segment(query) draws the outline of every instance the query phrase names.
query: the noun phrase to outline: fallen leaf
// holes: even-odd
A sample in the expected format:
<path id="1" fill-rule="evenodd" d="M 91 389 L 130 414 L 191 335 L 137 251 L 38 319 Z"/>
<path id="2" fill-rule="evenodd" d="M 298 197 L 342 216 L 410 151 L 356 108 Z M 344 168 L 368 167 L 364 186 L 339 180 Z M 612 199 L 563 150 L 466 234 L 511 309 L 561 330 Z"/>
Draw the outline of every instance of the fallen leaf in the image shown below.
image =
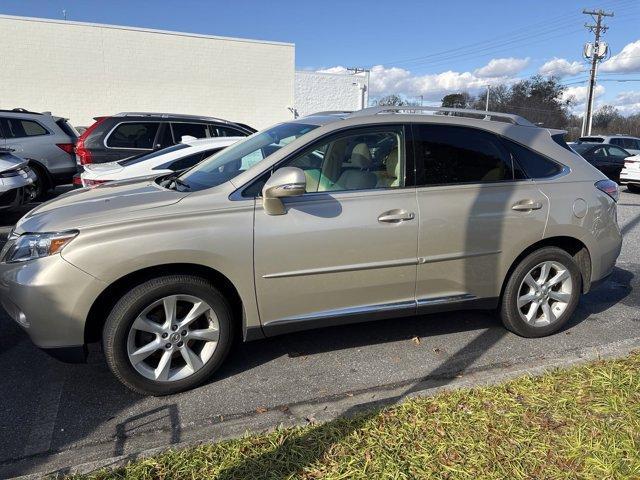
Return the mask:
<path id="1" fill-rule="evenodd" d="M 264 407 L 258 407 L 257 409 L 256 407 L 256 412 L 260 414 L 264 413 L 268 411 L 268 409 Z"/>
<path id="2" fill-rule="evenodd" d="M 282 412 L 287 412 L 289 411 L 289 407 L 286 405 L 284 405 L 279 408 L 279 410 Z"/>
<path id="3" fill-rule="evenodd" d="M 411 340 L 415 345 L 420 345 L 421 341 L 421 340 L 418 336 L 414 336 Z"/>

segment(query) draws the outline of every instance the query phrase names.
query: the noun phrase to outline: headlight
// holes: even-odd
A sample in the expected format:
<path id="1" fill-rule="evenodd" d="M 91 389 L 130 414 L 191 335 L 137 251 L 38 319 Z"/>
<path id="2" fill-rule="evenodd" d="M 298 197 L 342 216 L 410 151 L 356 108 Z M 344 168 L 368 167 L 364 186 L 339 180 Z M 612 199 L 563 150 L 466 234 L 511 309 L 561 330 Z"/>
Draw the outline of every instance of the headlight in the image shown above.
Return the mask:
<path id="1" fill-rule="evenodd" d="M 28 233 L 18 236 L 12 233 L 9 237 L 0 255 L 0 261 L 5 263 L 22 262 L 52 255 L 58 253 L 74 238 L 78 235 L 79 231 L 64 231 L 66 232 L 48 233 Z"/>

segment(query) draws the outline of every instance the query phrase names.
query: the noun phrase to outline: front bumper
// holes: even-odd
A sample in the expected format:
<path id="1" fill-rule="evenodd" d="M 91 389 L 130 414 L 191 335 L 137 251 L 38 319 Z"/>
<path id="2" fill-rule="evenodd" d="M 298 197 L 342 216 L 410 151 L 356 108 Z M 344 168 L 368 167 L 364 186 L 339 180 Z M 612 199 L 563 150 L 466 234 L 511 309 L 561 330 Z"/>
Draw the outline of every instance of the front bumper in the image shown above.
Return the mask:
<path id="1" fill-rule="evenodd" d="M 61 352 L 76 351 L 82 348 L 85 342 L 84 335 L 86 318 L 93 302 L 107 285 L 69 263 L 59 255 L 47 257 L 22 263 L 0 264 L 0 304 L 5 310 L 27 333 L 35 345 L 48 351 L 54 355 Z"/>

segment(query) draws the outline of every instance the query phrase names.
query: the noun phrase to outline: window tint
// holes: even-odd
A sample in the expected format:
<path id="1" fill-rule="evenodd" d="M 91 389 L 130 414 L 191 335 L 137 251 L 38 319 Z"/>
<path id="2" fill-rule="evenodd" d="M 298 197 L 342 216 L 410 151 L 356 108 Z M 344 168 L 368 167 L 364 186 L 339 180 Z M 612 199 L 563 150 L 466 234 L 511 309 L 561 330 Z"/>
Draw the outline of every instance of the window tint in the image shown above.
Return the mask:
<path id="1" fill-rule="evenodd" d="M 110 134 L 107 140 L 107 146 L 114 148 L 128 148 L 151 149 L 153 148 L 155 137 L 160 124 L 157 122 L 129 122 L 122 123 L 116 127 L 114 131 Z"/>
<path id="2" fill-rule="evenodd" d="M 186 123 L 171 123 L 171 128 L 172 126 L 174 140 L 178 143 L 180 142 L 183 136 L 191 136 L 197 138 L 209 138 L 208 124 Z"/>
<path id="3" fill-rule="evenodd" d="M 170 146 L 174 145 L 176 143 L 173 138 L 171 127 L 169 123 L 163 123 L 160 128 L 162 129 L 158 142 L 161 146 L 159 148 L 163 149 Z"/>
<path id="4" fill-rule="evenodd" d="M 562 171 L 562 166 L 551 160 L 515 142 L 506 139 L 502 139 L 511 152 L 518 167 L 522 169 L 527 177 L 537 179 L 550 177 L 556 175 Z"/>
<path id="5" fill-rule="evenodd" d="M 212 136 L 220 137 L 237 136 L 247 136 L 247 133 L 241 130 L 230 127 L 224 127 L 220 126 L 210 125 L 211 130 L 212 132 Z"/>
<path id="6" fill-rule="evenodd" d="M 597 143 L 602 143 L 604 140 L 604 138 L 600 137 L 580 137 L 578 140 L 578 142 Z"/>
<path id="7" fill-rule="evenodd" d="M 367 131 L 340 136 L 314 145 L 282 166 L 293 166 L 301 169 L 305 172 L 307 183 L 306 191 L 310 193 L 315 192 L 361 190 L 380 188 L 398 188 L 404 186 L 403 129 L 399 126 L 376 131 Z"/>
<path id="8" fill-rule="evenodd" d="M 620 146 L 621 146 L 626 149 L 639 149 L 638 142 L 636 139 L 630 138 L 624 138 L 623 141 L 622 145 L 618 144 Z"/>
<path id="9" fill-rule="evenodd" d="M 45 128 L 35 121 L 19 119 L 14 119 L 2 118 L 0 121 L 0 127 L 6 139 L 7 138 L 20 138 L 34 136 L 45 135 L 49 133 Z"/>
<path id="10" fill-rule="evenodd" d="M 613 138 L 610 140 L 610 144 L 620 146 L 624 146 L 624 139 L 620 138 Z"/>
<path id="11" fill-rule="evenodd" d="M 489 133 L 470 128 L 438 125 L 418 125 L 414 127 L 416 158 L 419 167 L 423 172 L 423 183 L 429 185 L 490 182 L 510 180 L 514 178 L 510 156 L 497 137 Z"/>

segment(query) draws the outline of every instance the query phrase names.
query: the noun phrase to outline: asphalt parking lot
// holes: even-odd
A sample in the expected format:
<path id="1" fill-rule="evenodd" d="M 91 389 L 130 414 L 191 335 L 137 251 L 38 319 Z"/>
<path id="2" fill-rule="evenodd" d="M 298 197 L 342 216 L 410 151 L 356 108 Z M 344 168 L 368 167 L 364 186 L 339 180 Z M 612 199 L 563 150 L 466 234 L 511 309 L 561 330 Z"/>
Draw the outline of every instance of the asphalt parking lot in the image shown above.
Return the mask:
<path id="1" fill-rule="evenodd" d="M 99 349 L 93 349 L 87 365 L 66 365 L 53 360 L 33 346 L 23 332 L 4 315 L 0 313 L 0 366 L 3 376 L 0 392 L 0 478 L 38 472 L 67 471 L 68 466 L 102 458 L 131 454 L 144 448 L 178 443 L 199 438 L 218 438 L 216 426 L 239 420 L 248 415 L 267 418 L 271 412 L 286 412 L 305 402 L 329 402 L 333 399 L 365 395 L 374 400 L 378 391 L 396 388 L 414 392 L 429 379 L 436 386 L 447 385 L 451 379 L 481 371 L 496 372 L 514 365 L 535 366 L 550 358 L 567 358 L 586 348 L 617 348 L 640 340 L 640 326 L 638 276 L 640 269 L 637 252 L 640 242 L 640 195 L 628 194 L 624 187 L 619 206 L 619 220 L 625 236 L 623 250 L 614 274 L 601 288 L 584 296 L 574 320 L 565 330 L 551 337 L 540 339 L 523 339 L 505 331 L 496 319 L 487 313 L 463 312 L 377 322 L 298 333 L 237 346 L 224 367 L 209 384 L 189 392 L 164 398 L 145 398 L 128 391 L 113 378 L 104 364 Z M 20 216 L 0 213 L 1 225 L 10 225 Z M 0 225 L 0 236 L 9 229 Z"/>

